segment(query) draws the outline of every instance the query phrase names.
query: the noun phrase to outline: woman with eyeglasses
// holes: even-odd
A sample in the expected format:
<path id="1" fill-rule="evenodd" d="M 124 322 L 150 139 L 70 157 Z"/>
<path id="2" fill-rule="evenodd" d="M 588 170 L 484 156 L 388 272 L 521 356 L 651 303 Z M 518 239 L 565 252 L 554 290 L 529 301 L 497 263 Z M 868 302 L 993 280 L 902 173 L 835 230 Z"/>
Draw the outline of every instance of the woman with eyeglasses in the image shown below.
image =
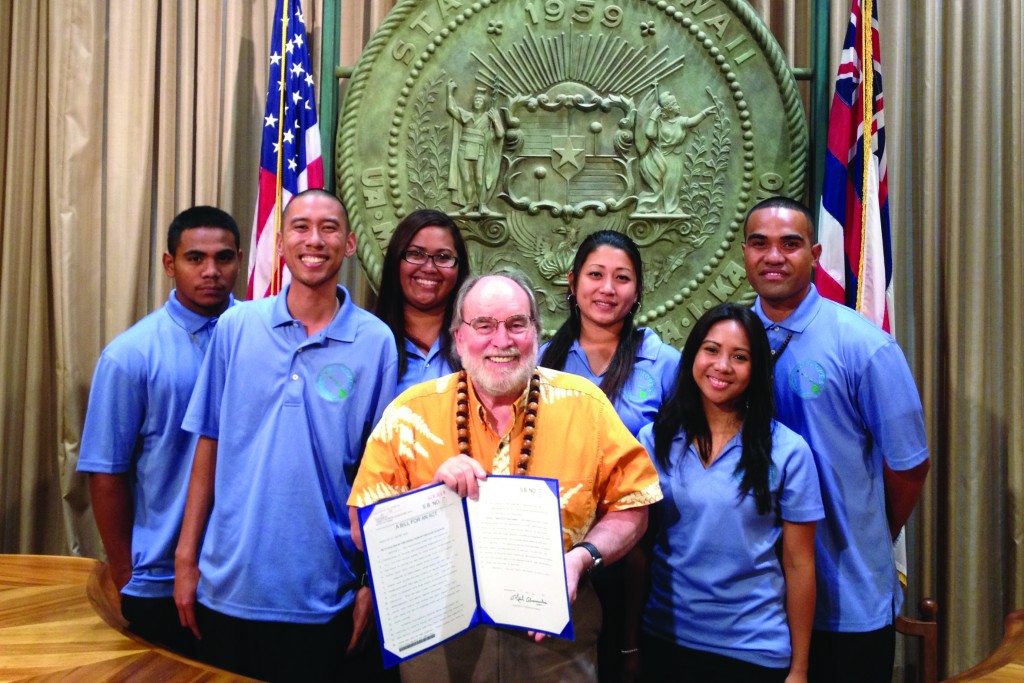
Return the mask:
<path id="1" fill-rule="evenodd" d="M 632 553 L 650 560 L 650 589 L 642 619 L 642 633 L 630 649 L 639 648 L 644 680 L 731 681 L 805 683 L 815 600 L 815 524 L 824 516 L 815 462 L 802 437 L 774 420 L 772 357 L 763 325 L 749 307 L 731 303 L 713 307 L 697 321 L 685 345 L 674 393 L 638 438 L 654 459 L 665 499 L 652 506 L 648 536 Z M 633 579 L 641 584 L 646 571 Z"/>
<path id="2" fill-rule="evenodd" d="M 428 209 L 418 209 L 406 216 L 398 225 L 393 233 L 384 257 L 380 289 L 375 314 L 390 327 L 395 337 L 399 358 L 399 393 L 412 385 L 461 370 L 448 329 L 452 317 L 455 292 L 469 274 L 469 261 L 465 244 L 457 227 L 449 216 L 442 212 Z"/>
<path id="3" fill-rule="evenodd" d="M 638 247 L 627 235 L 603 229 L 584 238 L 576 253 L 572 270 L 569 274 L 569 317 L 540 352 L 540 365 L 583 376 L 599 386 L 611 400 L 620 418 L 634 435 L 651 422 L 670 393 L 680 360 L 680 352 L 664 342 L 650 328 L 636 328 L 634 321 L 644 289 L 641 257 Z M 629 649 L 626 645 L 624 603 L 626 590 L 624 561 L 606 567 L 592 577 L 605 614 L 599 642 L 599 673 L 601 681 L 618 681 Z"/>

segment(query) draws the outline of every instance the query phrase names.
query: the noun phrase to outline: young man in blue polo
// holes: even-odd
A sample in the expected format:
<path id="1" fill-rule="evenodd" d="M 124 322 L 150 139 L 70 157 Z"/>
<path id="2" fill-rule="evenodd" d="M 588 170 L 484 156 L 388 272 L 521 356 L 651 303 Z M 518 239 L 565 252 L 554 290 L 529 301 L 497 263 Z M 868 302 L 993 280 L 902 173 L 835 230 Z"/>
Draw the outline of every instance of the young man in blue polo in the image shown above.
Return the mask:
<path id="1" fill-rule="evenodd" d="M 292 276 L 281 295 L 237 306 L 220 321 L 182 426 L 199 437 L 176 561 L 175 597 L 181 621 L 200 637 L 202 657 L 216 665 L 264 680 L 331 680 L 360 675 L 365 663 L 358 644 L 370 616 L 370 589 L 362 587 L 363 563 L 351 540 L 346 501 L 368 434 L 395 393 L 398 357 L 391 331 L 378 319 L 354 305 L 348 292 L 336 282 L 343 260 L 356 252 L 355 235 L 350 231 L 343 206 L 334 195 L 318 189 L 297 194 L 286 207 L 278 246 Z"/>
<path id="2" fill-rule="evenodd" d="M 77 471 L 89 473 L 89 488 L 94 515 L 108 558 L 110 572 L 121 594 L 121 609 L 132 631 L 147 639 L 190 654 L 196 642 L 190 631 L 180 626 L 173 599 L 174 557 L 197 436 L 181 430 L 182 420 L 217 318 L 234 303 L 232 292 L 240 264 L 239 231 L 235 221 L 221 209 L 199 205 L 181 212 L 170 224 L 163 262 L 165 272 L 176 284 L 166 304 L 114 339 L 101 354 L 93 377 Z"/>
<path id="3" fill-rule="evenodd" d="M 747 278 L 758 296 L 753 308 L 764 324 L 773 350 L 777 419 L 803 437 L 811 447 L 818 470 L 825 515 L 816 532 L 817 601 L 810 649 L 809 680 L 813 683 L 888 683 L 892 676 L 895 642 L 894 622 L 903 601 L 892 554 L 892 541 L 907 521 L 920 495 L 930 465 L 921 402 L 905 357 L 894 339 L 854 310 L 820 297 L 810 278 L 822 247 L 813 243 L 813 218 L 805 206 L 783 196 L 758 202 L 747 215 L 743 248 Z"/>

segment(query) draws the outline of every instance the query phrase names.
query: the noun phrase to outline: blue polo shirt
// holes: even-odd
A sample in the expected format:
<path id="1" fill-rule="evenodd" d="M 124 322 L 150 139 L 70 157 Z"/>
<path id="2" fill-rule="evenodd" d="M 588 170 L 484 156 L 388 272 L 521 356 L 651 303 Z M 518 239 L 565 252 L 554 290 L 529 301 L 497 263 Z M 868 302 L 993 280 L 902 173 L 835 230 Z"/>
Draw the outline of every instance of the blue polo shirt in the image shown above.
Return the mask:
<path id="1" fill-rule="evenodd" d="M 739 433 L 724 448 L 718 458 L 706 469 L 686 434 L 678 433 L 670 446 L 670 466 L 666 470 L 655 460 L 664 499 L 656 505 L 658 525 L 651 569 L 651 589 L 642 624 L 647 633 L 689 648 L 706 651 L 771 668 L 784 668 L 790 665 L 791 643 L 785 606 L 786 586 L 780 560 L 782 527 L 774 511 L 759 515 L 752 494 L 738 499 L 741 474 L 735 473 L 743 448 Z M 773 423 L 770 487 L 783 521 L 810 522 L 822 519 L 823 507 L 812 455 L 804 440 L 783 425 Z M 654 454 L 653 428 L 649 426 L 640 431 L 639 441 Z"/>
<path id="2" fill-rule="evenodd" d="M 403 377 L 398 381 L 397 394 L 401 393 L 406 389 L 419 383 L 454 373 L 447 359 L 441 352 L 441 336 L 439 336 L 425 355 L 414 343 L 407 339 L 405 341 L 407 368 Z"/>
<path id="3" fill-rule="evenodd" d="M 93 376 L 77 468 L 81 472 L 113 474 L 129 473 L 133 492 L 132 577 L 122 592 L 136 597 L 169 597 L 173 595 L 174 559 L 197 437 L 180 429 L 182 420 L 217 318 L 207 318 L 181 305 L 173 289 L 166 304 L 115 338 L 101 354 Z M 235 304 L 231 296 L 227 305 Z"/>
<path id="4" fill-rule="evenodd" d="M 221 318 L 182 425 L 186 430 L 218 440 L 214 500 L 200 554 L 197 599 L 211 609 L 243 619 L 297 623 L 325 623 L 352 602 L 357 584 L 357 552 L 351 540 L 346 502 L 366 438 L 395 392 L 397 357 L 392 332 L 374 316 L 356 307 L 345 289 L 339 286 L 340 311 L 325 329 L 310 337 L 287 309 L 287 288 L 278 296 L 238 305 Z"/>
<path id="5" fill-rule="evenodd" d="M 652 422 L 661 406 L 670 396 L 674 386 L 681 358 L 680 352 L 673 347 L 661 341 L 657 334 L 649 328 L 639 328 L 643 335 L 632 374 L 614 402 L 614 406 L 619 416 L 635 437 L 642 427 Z M 570 348 L 566 360 L 564 371 L 584 377 L 599 386 L 604 376 L 592 372 L 586 353 L 577 339 Z M 540 348 L 539 357 L 543 357 L 544 352 L 551 343 L 546 343 Z"/>
<path id="6" fill-rule="evenodd" d="M 766 318 L 759 298 L 753 308 L 764 323 L 773 350 L 790 340 L 775 364 L 777 418 L 806 439 L 815 457 L 825 504 L 825 521 L 818 526 L 816 541 L 817 601 L 814 628 L 842 632 L 867 632 L 891 624 L 904 599 L 895 568 L 885 508 L 883 462 L 896 472 L 911 469 L 928 459 L 921 401 L 904 355 L 893 338 L 852 309 L 822 298 L 814 287 L 787 320 L 777 324 Z"/>

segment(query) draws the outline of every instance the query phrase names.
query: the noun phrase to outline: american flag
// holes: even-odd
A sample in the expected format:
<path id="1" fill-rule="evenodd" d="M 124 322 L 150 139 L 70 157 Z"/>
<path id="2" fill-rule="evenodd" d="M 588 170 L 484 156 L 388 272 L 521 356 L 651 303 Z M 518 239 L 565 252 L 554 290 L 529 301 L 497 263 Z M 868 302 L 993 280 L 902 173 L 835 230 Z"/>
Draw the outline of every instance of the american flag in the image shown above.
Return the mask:
<path id="1" fill-rule="evenodd" d="M 823 248 L 816 276 L 816 285 L 822 295 L 856 309 L 885 330 L 890 331 L 892 309 L 892 252 L 891 248 L 880 46 L 876 0 L 853 0 L 850 21 L 845 40 L 830 115 L 823 191 L 819 219 L 819 241 Z M 871 16 L 870 29 L 865 35 L 864 14 Z"/>
<path id="2" fill-rule="evenodd" d="M 270 72 L 263 129 L 258 197 L 250 250 L 248 293 L 250 300 L 278 293 L 290 277 L 284 265 L 276 255 L 276 238 L 279 231 L 281 211 L 293 195 L 308 188 L 322 188 L 324 174 L 311 64 L 300 0 L 277 0 L 270 52 Z M 288 36 L 283 44 L 282 35 Z"/>

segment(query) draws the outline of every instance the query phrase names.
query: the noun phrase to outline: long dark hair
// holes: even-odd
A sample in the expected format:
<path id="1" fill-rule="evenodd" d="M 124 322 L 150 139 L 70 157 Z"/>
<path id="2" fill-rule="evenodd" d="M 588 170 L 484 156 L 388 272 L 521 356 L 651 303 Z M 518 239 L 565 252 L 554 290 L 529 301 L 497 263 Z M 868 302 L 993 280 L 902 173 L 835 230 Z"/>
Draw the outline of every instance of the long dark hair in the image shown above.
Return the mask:
<path id="1" fill-rule="evenodd" d="M 576 253 L 572 267 L 573 280 L 578 286 L 584 264 L 589 255 L 600 246 L 608 246 L 625 252 L 631 260 L 636 279 L 637 303 L 626 315 L 620 332 L 619 343 L 601 382 L 600 387 L 610 400 L 614 402 L 632 374 L 644 333 L 634 328 L 634 319 L 644 288 L 641 256 L 637 245 L 625 234 L 609 230 L 600 230 L 589 235 L 582 241 Z M 569 299 L 569 316 L 553 336 L 539 363 L 542 366 L 563 371 L 572 344 L 579 338 L 582 328 L 580 312 L 571 293 Z"/>
<path id="2" fill-rule="evenodd" d="M 406 301 L 399 274 L 401 256 L 418 232 L 425 227 L 440 227 L 446 229 L 452 237 L 458 259 L 456 280 L 445 309 L 444 318 L 441 329 L 441 353 L 454 370 L 460 370 L 462 366 L 455 352 L 449 329 L 453 311 L 455 294 L 469 274 L 470 269 L 468 254 L 462 235 L 452 219 L 445 213 L 430 209 L 417 209 L 400 221 L 390 239 L 383 262 L 379 295 L 374 312 L 377 317 L 387 324 L 394 334 L 399 357 L 398 374 L 401 379 L 407 370 L 408 362 L 405 346 L 406 335 L 404 310 Z"/>
<path id="3" fill-rule="evenodd" d="M 770 346 L 762 322 L 750 308 L 736 303 L 724 303 L 711 308 L 697 321 L 684 347 L 672 397 L 662 405 L 654 421 L 655 457 L 663 469 L 670 469 L 670 448 L 673 438 L 681 431 L 696 444 L 699 453 L 706 461 L 711 449 L 711 435 L 700 392 L 692 373 L 696 356 L 712 326 L 721 321 L 735 320 L 745 329 L 750 345 L 751 376 L 749 386 L 740 400 L 743 421 L 742 432 L 742 452 L 735 473 L 741 473 L 740 498 L 752 492 L 759 514 L 765 514 L 773 508 L 769 483 L 769 474 L 771 466 L 772 422 L 774 415 L 774 392 Z"/>

